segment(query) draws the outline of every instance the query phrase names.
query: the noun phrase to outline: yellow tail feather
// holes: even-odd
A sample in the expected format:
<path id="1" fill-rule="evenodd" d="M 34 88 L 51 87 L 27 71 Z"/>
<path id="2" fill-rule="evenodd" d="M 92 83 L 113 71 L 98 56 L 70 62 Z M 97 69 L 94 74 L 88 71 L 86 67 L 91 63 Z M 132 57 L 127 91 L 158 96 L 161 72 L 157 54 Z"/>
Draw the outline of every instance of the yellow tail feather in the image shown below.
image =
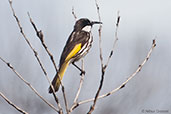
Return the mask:
<path id="1" fill-rule="evenodd" d="M 81 43 L 80 43 L 76 45 L 75 46 L 73 49 L 68 55 L 65 60 L 65 61 L 60 68 L 58 73 L 57 74 L 54 78 L 52 82 L 52 86 L 54 87 L 56 93 L 57 90 L 58 92 L 58 90 L 60 86 L 60 80 L 61 78 L 61 81 L 67 68 L 70 62 L 70 59 L 77 54 L 77 53 L 81 48 Z M 53 88 L 49 87 L 49 93 L 52 93 L 52 89 Z M 59 80 L 59 76 L 60 78 Z"/>
<path id="2" fill-rule="evenodd" d="M 58 90 L 60 86 L 60 79 L 62 80 L 62 79 L 67 68 L 69 64 L 69 61 L 68 61 L 64 63 L 61 67 L 59 72 L 57 73 L 52 82 L 52 86 L 54 87 L 55 92 L 58 91 Z M 52 93 L 52 89 L 53 88 L 49 87 L 49 93 Z M 60 78 L 59 77 L 60 75 Z"/>
<path id="3" fill-rule="evenodd" d="M 61 78 L 61 81 L 67 68 L 69 64 L 69 62 L 66 63 L 64 63 L 61 68 L 58 74 L 59 77 L 60 75 L 60 79 L 59 78 L 58 76 L 57 79 L 55 86 L 55 91 L 57 88 L 57 92 L 60 86 L 60 80 Z"/>

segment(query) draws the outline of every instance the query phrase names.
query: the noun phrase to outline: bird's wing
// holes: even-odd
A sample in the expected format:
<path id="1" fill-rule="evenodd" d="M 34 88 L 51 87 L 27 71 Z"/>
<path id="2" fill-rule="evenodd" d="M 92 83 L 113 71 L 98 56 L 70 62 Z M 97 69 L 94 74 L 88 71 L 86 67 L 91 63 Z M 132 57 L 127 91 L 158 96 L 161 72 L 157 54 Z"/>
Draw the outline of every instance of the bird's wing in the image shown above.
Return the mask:
<path id="1" fill-rule="evenodd" d="M 66 43 L 62 53 L 61 55 L 59 67 L 60 68 L 65 61 L 68 61 L 78 53 L 79 51 L 89 39 L 90 33 L 83 31 L 73 31 L 69 37 L 69 38 Z"/>

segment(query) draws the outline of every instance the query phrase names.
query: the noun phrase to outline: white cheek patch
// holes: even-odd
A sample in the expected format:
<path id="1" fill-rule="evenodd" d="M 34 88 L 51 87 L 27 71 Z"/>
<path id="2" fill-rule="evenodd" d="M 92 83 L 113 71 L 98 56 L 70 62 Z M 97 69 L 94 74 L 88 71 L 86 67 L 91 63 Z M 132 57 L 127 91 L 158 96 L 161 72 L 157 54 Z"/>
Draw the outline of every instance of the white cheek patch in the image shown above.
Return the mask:
<path id="1" fill-rule="evenodd" d="M 92 27 L 93 26 L 88 25 L 86 26 L 81 30 L 88 32 L 90 32 Z"/>

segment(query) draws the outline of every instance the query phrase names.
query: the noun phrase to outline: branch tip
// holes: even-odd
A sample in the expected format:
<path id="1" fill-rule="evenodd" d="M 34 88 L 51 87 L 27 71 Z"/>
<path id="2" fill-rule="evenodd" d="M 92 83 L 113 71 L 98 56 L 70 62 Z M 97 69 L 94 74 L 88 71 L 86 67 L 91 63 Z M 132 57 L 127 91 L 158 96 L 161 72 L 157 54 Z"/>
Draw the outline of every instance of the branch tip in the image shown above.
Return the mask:
<path id="1" fill-rule="evenodd" d="M 156 45 L 156 41 L 157 40 L 153 39 L 153 44 L 155 48 Z"/>
<path id="2" fill-rule="evenodd" d="M 116 25 L 118 28 L 120 20 L 120 16 L 118 16 Z"/>
<path id="3" fill-rule="evenodd" d="M 109 56 L 110 58 L 113 54 L 113 50 L 112 50 Z"/>

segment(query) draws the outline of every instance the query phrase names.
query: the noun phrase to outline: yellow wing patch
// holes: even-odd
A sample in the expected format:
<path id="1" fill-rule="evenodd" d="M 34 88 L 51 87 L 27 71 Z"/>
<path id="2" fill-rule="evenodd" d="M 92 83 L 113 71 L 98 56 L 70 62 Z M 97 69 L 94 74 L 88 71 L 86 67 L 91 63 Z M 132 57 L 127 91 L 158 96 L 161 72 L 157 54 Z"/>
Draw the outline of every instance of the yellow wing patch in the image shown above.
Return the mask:
<path id="1" fill-rule="evenodd" d="M 72 50 L 68 55 L 65 60 L 65 61 L 69 61 L 74 55 L 75 57 L 75 53 L 76 55 L 77 53 L 81 48 L 81 43 L 80 43 L 76 45 L 75 46 Z"/>
<path id="2" fill-rule="evenodd" d="M 76 55 L 74 54 L 78 54 L 77 53 L 81 48 L 81 43 L 80 43 L 76 45 L 68 55 L 65 60 L 65 61 L 62 65 L 61 67 L 58 76 L 59 74 L 61 81 L 63 77 L 66 70 L 68 66 L 70 61 L 69 60 L 74 56 Z M 58 91 L 60 84 L 59 76 L 56 81 L 55 86 L 56 91 Z"/>
<path id="3" fill-rule="evenodd" d="M 61 78 L 62 79 L 65 72 L 69 64 L 69 60 L 81 49 L 81 43 L 80 43 L 76 45 L 75 46 L 72 50 L 68 55 L 65 60 L 65 61 L 62 65 L 59 72 L 59 75 Z M 59 80 L 56 82 L 58 86 L 60 85 L 60 81 Z"/>

